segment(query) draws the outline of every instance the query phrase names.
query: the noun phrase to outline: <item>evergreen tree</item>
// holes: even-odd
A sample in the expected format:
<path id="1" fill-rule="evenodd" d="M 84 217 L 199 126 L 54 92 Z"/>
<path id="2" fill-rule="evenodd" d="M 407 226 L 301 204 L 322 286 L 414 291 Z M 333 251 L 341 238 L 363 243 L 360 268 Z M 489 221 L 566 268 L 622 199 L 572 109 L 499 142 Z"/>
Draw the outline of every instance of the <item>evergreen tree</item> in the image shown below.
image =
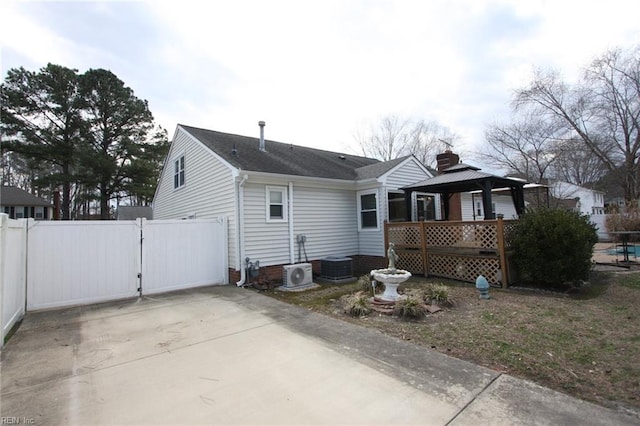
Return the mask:
<path id="1" fill-rule="evenodd" d="M 155 142 L 150 136 L 154 128 L 153 118 L 146 101 L 137 98 L 132 90 L 110 71 L 102 69 L 91 69 L 81 76 L 80 92 L 86 106 L 85 119 L 88 125 L 85 129 L 86 149 L 83 153 L 83 171 L 85 182 L 95 185 L 99 193 L 100 201 L 101 219 L 110 219 L 110 201 L 127 193 L 128 188 L 138 192 L 146 186 L 155 185 L 155 176 L 148 169 L 154 170 L 158 149 L 154 149 Z"/>
<path id="2" fill-rule="evenodd" d="M 98 69 L 79 74 L 74 70 L 57 65 L 49 64 L 38 72 L 30 72 L 23 68 L 11 69 L 2 85 L 1 102 L 3 119 L 1 124 L 3 168 L 7 168 L 6 160 L 20 159 L 26 167 L 20 170 L 26 183 L 22 186 L 34 192 L 37 188 L 45 188 L 49 191 L 62 186 L 62 219 L 69 219 L 75 216 L 88 214 L 94 201 L 99 200 L 101 219 L 110 219 L 110 201 L 117 198 L 130 197 L 138 204 L 149 204 L 153 197 L 162 162 L 168 150 L 167 131 L 154 127 L 153 118 L 146 101 L 138 99 L 130 89 L 109 70 Z"/>
<path id="3" fill-rule="evenodd" d="M 75 180 L 75 172 L 78 156 L 78 148 L 81 143 L 80 135 L 83 122 L 81 115 L 82 102 L 78 95 L 78 75 L 76 70 L 53 64 L 49 64 L 36 73 L 21 68 L 9 70 L 1 89 L 1 102 L 3 149 L 17 153 L 29 162 L 37 186 L 62 186 L 62 220 L 70 220 L 70 212 L 72 185 Z"/>

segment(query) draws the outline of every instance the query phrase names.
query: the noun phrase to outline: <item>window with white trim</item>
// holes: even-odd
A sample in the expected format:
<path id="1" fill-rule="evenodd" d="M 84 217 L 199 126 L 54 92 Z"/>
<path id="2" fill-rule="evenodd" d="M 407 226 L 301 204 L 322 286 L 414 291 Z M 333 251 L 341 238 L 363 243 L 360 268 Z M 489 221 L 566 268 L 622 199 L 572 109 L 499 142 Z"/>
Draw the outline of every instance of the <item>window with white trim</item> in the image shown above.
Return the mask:
<path id="1" fill-rule="evenodd" d="M 287 212 L 286 187 L 272 187 L 266 186 L 266 218 L 267 222 L 283 222 L 287 220 Z"/>
<path id="2" fill-rule="evenodd" d="M 359 224 L 360 230 L 378 230 L 378 213 L 377 190 L 358 193 Z"/>
<path id="3" fill-rule="evenodd" d="M 174 189 L 180 188 L 185 185 L 185 156 L 183 155 L 174 161 Z"/>

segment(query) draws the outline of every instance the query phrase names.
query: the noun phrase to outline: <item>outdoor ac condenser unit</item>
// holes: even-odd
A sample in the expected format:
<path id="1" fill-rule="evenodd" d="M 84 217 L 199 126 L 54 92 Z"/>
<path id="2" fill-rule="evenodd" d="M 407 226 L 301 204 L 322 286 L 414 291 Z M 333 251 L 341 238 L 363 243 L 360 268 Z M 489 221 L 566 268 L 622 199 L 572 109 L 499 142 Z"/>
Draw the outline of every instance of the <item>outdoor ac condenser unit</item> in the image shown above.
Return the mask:
<path id="1" fill-rule="evenodd" d="M 283 267 L 283 285 L 286 287 L 292 287 L 305 285 L 312 284 L 312 265 L 309 263 L 301 263 L 299 264 L 287 265 Z"/>

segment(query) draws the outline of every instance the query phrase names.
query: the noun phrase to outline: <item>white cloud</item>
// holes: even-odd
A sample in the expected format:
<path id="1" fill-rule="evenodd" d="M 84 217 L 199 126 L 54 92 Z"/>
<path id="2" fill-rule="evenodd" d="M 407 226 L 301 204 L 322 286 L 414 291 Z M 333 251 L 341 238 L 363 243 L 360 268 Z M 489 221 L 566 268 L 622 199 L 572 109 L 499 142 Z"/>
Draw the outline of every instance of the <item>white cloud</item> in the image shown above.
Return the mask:
<path id="1" fill-rule="evenodd" d="M 6 70 L 5 63 L 10 52 L 17 52 L 33 64 L 44 66 L 48 61 L 56 63 L 68 63 L 72 57 L 73 43 L 52 31 L 39 25 L 30 19 L 23 8 L 16 7 L 20 5 L 10 1 L 1 3 L 0 10 L 2 17 L 2 25 L 0 25 L 0 46 L 2 46 L 3 72 Z M 9 64 L 12 68 L 15 64 Z"/>
<path id="2" fill-rule="evenodd" d="M 357 151 L 352 136 L 363 121 L 375 121 L 388 114 L 436 120 L 462 136 L 459 150 L 469 150 L 482 141 L 485 124 L 506 116 L 512 90 L 527 83 L 533 66 L 558 67 L 568 78 L 576 78 L 585 64 L 609 47 L 638 42 L 640 3 L 621 0 L 602 2 L 488 0 L 484 1 L 332 1 L 171 1 L 82 3 L 2 2 L 3 70 L 20 65 L 38 68 L 49 62 L 77 68 L 110 68 L 142 98 L 148 99 L 155 118 L 172 134 L 177 122 L 245 135 L 258 135 L 258 120 L 267 120 L 266 138 L 332 150 Z"/>

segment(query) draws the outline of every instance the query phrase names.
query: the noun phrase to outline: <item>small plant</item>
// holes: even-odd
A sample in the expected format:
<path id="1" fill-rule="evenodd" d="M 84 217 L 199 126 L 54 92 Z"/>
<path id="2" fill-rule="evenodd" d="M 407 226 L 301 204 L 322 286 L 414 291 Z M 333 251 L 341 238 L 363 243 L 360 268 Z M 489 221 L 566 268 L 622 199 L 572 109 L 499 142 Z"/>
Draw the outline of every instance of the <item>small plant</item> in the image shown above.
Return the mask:
<path id="1" fill-rule="evenodd" d="M 427 312 L 427 308 L 421 298 L 414 295 L 408 295 L 401 299 L 397 300 L 394 310 L 394 314 L 403 319 L 407 320 L 416 319 L 420 319 L 424 318 Z"/>
<path id="2" fill-rule="evenodd" d="M 367 274 L 368 275 L 363 275 L 358 278 L 358 286 L 360 290 L 361 291 L 366 293 L 371 294 L 374 292 L 374 288 L 372 285 L 372 281 L 371 276 Z"/>
<path id="3" fill-rule="evenodd" d="M 454 306 L 455 302 L 449 293 L 449 288 L 442 284 L 436 284 L 430 283 L 426 290 L 425 299 L 431 303 L 435 304 L 439 306 Z"/>
<path id="4" fill-rule="evenodd" d="M 371 313 L 371 302 L 368 293 L 360 291 L 353 295 L 346 297 L 344 311 L 354 317 L 362 317 L 367 315 Z"/>
<path id="5" fill-rule="evenodd" d="M 361 275 L 358 279 L 358 286 L 360 289 L 360 291 L 364 291 L 366 293 L 371 293 L 373 287 L 371 287 L 371 276 L 369 275 Z"/>

